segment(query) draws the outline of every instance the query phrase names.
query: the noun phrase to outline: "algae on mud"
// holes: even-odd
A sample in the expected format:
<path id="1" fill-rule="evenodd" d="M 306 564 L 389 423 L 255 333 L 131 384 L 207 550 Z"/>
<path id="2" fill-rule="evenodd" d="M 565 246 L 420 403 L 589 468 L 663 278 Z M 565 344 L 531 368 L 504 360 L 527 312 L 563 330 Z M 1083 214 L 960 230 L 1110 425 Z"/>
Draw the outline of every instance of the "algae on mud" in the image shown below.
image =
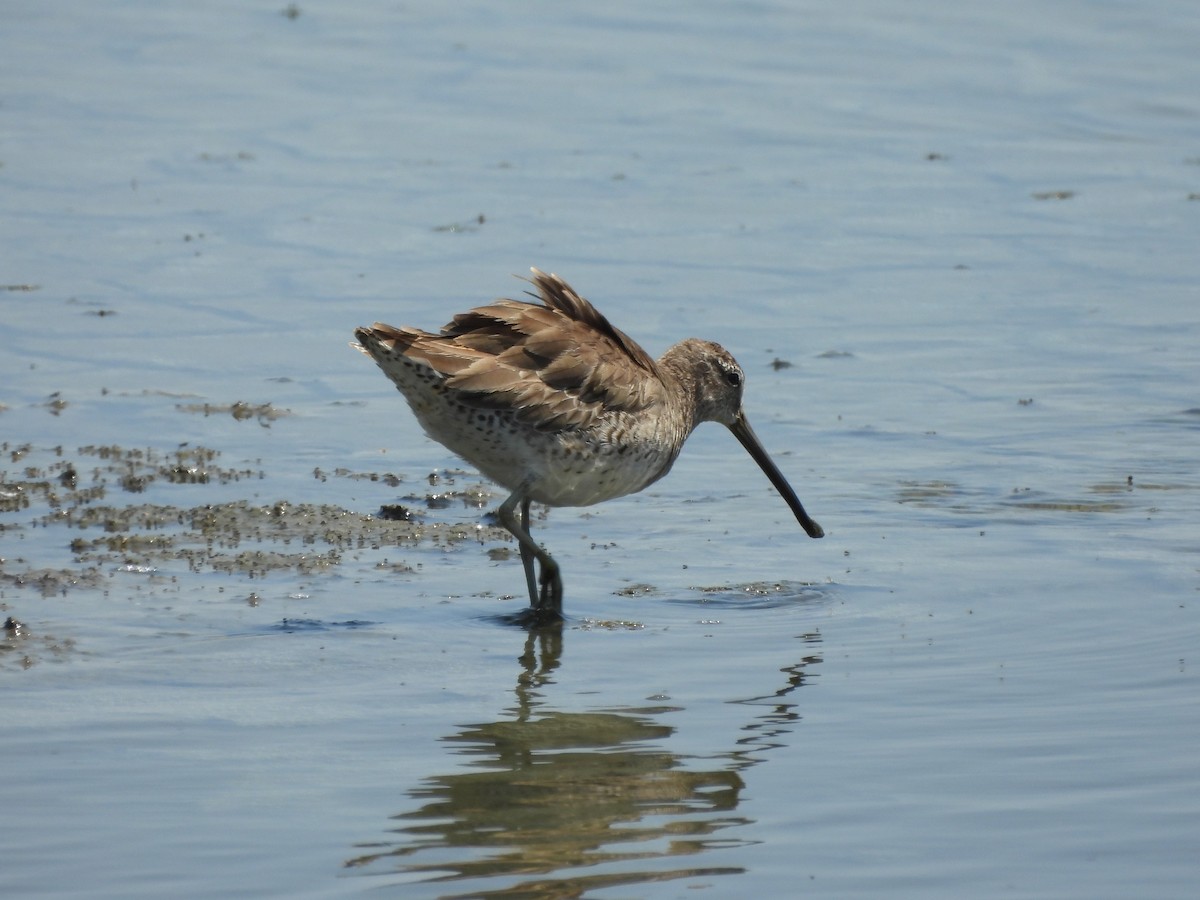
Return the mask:
<path id="1" fill-rule="evenodd" d="M 429 522 L 416 512 L 420 507 L 441 508 L 456 500 L 472 508 L 483 508 L 492 496 L 482 484 L 456 489 L 435 472 L 428 480 L 439 491 L 402 497 L 406 505 L 385 504 L 373 515 L 331 504 L 238 498 L 196 504 L 196 492 L 253 481 L 257 493 L 267 476 L 260 467 L 222 465 L 220 451 L 202 446 L 181 446 L 171 450 L 100 445 L 42 448 L 30 443 L 0 443 L 11 469 L 0 469 L 0 611 L 9 612 L 8 602 L 31 591 L 43 597 L 61 595 L 75 589 L 108 590 L 119 573 L 137 572 L 169 577 L 207 572 L 254 579 L 285 570 L 309 577 L 338 568 L 347 553 L 396 547 L 414 549 L 423 544 L 444 548 L 472 541 L 483 544 L 510 540 L 506 530 L 483 523 Z M 70 644 L 33 640 L 24 625 L 6 636 L 4 650 L 23 649 L 23 667 Z M 321 482 L 331 477 L 382 482 L 392 488 L 403 481 L 392 473 L 368 473 L 339 469 L 329 473 L 318 468 L 311 474 Z M 411 575 L 418 570 L 404 561 L 383 559 L 375 567 Z M 156 502 L 121 502 L 124 495 L 149 493 Z M 176 488 L 187 497 L 185 502 L 170 503 Z M 65 529 L 60 540 L 52 536 Z"/>

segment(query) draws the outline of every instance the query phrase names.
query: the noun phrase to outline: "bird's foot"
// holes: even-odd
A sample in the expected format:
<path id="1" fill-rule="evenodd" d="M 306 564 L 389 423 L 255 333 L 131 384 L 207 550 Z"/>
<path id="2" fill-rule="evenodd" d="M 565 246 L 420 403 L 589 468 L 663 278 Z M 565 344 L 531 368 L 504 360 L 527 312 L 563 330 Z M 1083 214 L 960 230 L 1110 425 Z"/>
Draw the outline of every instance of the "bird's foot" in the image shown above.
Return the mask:
<path id="1" fill-rule="evenodd" d="M 562 610 L 563 588 L 561 577 L 557 565 L 551 563 L 550 565 L 542 564 L 540 575 L 540 588 L 538 601 L 536 608 L 540 614 L 549 614 L 561 617 Z"/>

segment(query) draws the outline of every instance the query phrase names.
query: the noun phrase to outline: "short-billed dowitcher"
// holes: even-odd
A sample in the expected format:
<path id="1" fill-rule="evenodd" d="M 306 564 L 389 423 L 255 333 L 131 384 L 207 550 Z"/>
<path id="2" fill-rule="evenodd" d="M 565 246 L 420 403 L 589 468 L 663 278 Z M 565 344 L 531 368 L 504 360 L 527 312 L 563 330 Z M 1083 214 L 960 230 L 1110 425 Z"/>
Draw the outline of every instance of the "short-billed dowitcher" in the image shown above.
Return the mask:
<path id="1" fill-rule="evenodd" d="M 823 537 L 823 530 L 809 515 L 752 430 L 742 408 L 745 375 L 733 357 L 717 343 L 691 338 L 673 345 L 656 361 L 557 276 L 532 269 L 538 303 L 503 299 L 455 316 L 438 334 L 380 323 L 356 329 L 356 348 L 373 359 L 404 395 L 426 433 L 513 493 L 498 508 L 499 519 L 518 541 L 534 617 L 560 617 L 563 591 L 558 564 L 530 537 L 530 504 L 586 506 L 640 491 L 668 473 L 688 436 L 699 423 L 712 420 L 728 427 L 756 461 L 811 538 Z M 535 579 L 534 559 L 541 565 Z"/>

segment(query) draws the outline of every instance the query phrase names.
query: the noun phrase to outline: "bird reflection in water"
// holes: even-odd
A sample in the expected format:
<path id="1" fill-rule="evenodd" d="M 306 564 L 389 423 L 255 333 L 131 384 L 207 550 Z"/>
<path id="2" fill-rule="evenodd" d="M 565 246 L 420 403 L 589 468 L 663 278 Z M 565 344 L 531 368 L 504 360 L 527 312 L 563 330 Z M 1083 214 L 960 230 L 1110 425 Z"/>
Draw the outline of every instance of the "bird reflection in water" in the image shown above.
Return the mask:
<path id="1" fill-rule="evenodd" d="M 690 757 L 664 749 L 675 729 L 661 720 L 679 708 L 666 705 L 569 713 L 546 708 L 540 692 L 561 662 L 562 626 L 552 625 L 528 633 L 515 690 L 517 705 L 506 719 L 467 727 L 445 739 L 462 745 L 461 754 L 474 758 L 469 771 L 429 777 L 410 794 L 421 806 L 394 816 L 396 840 L 358 845 L 362 853 L 344 863 L 366 875 L 403 874 L 415 881 L 446 884 L 446 897 L 576 897 L 608 887 L 743 873 L 738 866 L 679 865 L 683 857 L 702 857 L 707 851 L 749 844 L 728 830 L 752 821 L 735 814 L 744 784 L 740 772 L 761 761 L 761 752 L 775 746 L 800 718 L 787 696 L 807 680 L 806 667 L 821 661 L 815 653 L 784 669 L 785 683 L 765 696 L 736 701 L 757 711 L 739 730 L 732 749 L 716 756 Z M 807 643 L 819 643 L 819 634 L 805 636 Z"/>

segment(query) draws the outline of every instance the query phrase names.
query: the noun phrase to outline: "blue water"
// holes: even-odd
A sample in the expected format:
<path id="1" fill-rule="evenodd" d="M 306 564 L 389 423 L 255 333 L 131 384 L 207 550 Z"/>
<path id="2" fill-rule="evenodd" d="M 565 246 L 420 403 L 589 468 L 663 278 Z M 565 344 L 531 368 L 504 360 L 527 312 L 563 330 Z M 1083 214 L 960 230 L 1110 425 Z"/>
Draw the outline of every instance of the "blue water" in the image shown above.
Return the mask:
<path id="1" fill-rule="evenodd" d="M 324 504 L 364 513 L 429 492 L 431 470 L 460 487 L 479 482 L 422 435 L 377 369 L 345 346 L 355 326 L 377 320 L 435 328 L 469 305 L 518 292 L 529 265 L 560 273 L 654 354 L 689 334 L 721 340 L 747 368 L 749 419 L 828 537 L 810 542 L 737 443 L 714 424 L 697 431 L 672 474 L 643 494 L 586 510 L 555 510 L 534 529 L 564 567 L 568 627 L 540 640 L 498 620 L 522 605 L 523 577 L 511 543 L 435 538 L 404 546 L 338 548 L 336 565 L 250 576 L 177 563 L 106 565 L 86 584 L 30 576 L 81 568 L 71 542 L 105 535 L 65 525 L 45 502 L 0 511 L 0 615 L 24 622 L 30 634 L 4 637 L 0 894 L 16 896 L 483 896 L 1192 897 L 1200 873 L 1197 804 L 1200 376 L 1200 11 L 1190 2 L 1072 3 L 825 3 L 398 6 L 372 3 L 251 7 L 233 2 L 28 5 L 8 11 L 0 42 L 0 486 L 70 460 L 85 482 L 100 462 L 82 447 L 116 444 L 158 455 L 209 446 L 237 479 L 108 493 L 106 505 Z M 461 503 L 425 512 L 431 521 L 476 527 L 482 510 Z M 252 549 L 324 555 L 329 544 L 266 539 Z M 289 412 L 275 420 L 229 415 L 236 401 Z M 398 485 L 352 475 L 395 473 Z"/>

